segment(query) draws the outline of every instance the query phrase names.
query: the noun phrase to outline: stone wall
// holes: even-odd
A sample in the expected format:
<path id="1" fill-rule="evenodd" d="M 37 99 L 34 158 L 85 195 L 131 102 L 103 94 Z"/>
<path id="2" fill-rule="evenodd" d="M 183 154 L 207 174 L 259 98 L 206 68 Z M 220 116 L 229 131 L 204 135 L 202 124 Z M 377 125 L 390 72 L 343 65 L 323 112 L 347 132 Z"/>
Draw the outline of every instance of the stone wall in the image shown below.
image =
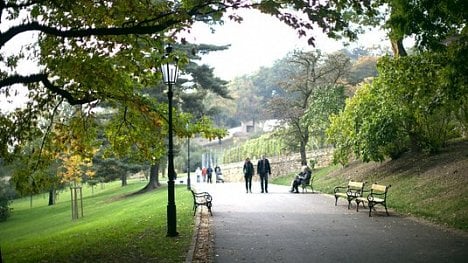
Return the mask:
<path id="1" fill-rule="evenodd" d="M 293 155 L 273 157 L 266 157 L 269 159 L 272 171 L 272 177 L 283 176 L 292 173 L 300 172 L 301 166 L 300 154 L 293 154 Z M 240 162 L 225 164 L 220 165 L 225 182 L 237 182 L 244 181 L 243 174 L 243 167 L 244 161 Z M 322 149 L 316 150 L 307 153 L 308 160 L 314 159 L 316 162 L 315 168 L 321 167 L 325 167 L 331 164 L 333 152 L 333 148 L 326 148 Z M 252 162 L 254 166 L 255 174 L 257 171 L 257 164 L 258 160 L 252 158 Z M 258 181 L 258 176 L 254 176 L 254 181 Z"/>

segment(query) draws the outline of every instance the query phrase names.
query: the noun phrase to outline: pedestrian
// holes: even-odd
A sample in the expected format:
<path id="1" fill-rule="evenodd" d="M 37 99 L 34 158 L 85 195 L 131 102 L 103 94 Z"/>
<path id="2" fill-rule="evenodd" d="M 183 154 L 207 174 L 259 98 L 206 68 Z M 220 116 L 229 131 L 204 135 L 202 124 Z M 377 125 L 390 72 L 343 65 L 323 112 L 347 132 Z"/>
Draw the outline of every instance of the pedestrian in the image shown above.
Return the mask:
<path id="1" fill-rule="evenodd" d="M 301 172 L 298 174 L 292 182 L 292 187 L 290 191 L 292 193 L 299 193 L 298 188 L 298 186 L 307 181 L 308 180 L 310 180 L 312 173 L 308 166 L 307 165 L 303 165 L 305 166 L 302 166 Z"/>
<path id="2" fill-rule="evenodd" d="M 210 165 L 207 170 L 207 183 L 212 183 L 212 176 L 213 170 Z"/>
<path id="3" fill-rule="evenodd" d="M 251 189 L 252 181 L 252 177 L 254 173 L 254 168 L 249 158 L 246 158 L 243 168 L 244 176 L 245 179 L 246 193 L 252 193 Z"/>
<path id="4" fill-rule="evenodd" d="M 261 193 L 268 193 L 268 176 L 272 175 L 271 174 L 271 169 L 269 161 L 263 154 L 261 158 L 258 162 L 257 167 L 257 173 L 260 177 L 261 191 Z"/>
<path id="5" fill-rule="evenodd" d="M 200 168 L 201 167 L 197 167 L 196 171 L 195 172 L 197 179 L 197 183 L 201 182 L 200 181 L 200 179 L 202 172 Z"/>
<path id="6" fill-rule="evenodd" d="M 202 171 L 203 182 L 206 182 L 207 169 L 208 168 L 204 167 L 203 166 Z"/>
<path id="7" fill-rule="evenodd" d="M 224 180 L 222 175 L 221 168 L 220 169 L 219 165 L 216 165 L 215 169 L 214 170 L 216 177 L 216 183 L 220 182 L 224 183 Z"/>

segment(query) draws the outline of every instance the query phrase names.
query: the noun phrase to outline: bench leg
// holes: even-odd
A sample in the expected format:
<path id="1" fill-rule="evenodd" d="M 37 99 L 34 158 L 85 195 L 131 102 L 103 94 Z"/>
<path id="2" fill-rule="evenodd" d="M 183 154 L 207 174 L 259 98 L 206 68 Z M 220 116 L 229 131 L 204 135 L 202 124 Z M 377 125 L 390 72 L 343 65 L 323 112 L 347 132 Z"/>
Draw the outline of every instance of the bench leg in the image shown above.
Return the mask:
<path id="1" fill-rule="evenodd" d="M 213 204 L 209 203 L 208 202 L 207 207 L 211 216 L 213 216 L 212 211 L 211 209 L 212 205 Z"/>
<path id="2" fill-rule="evenodd" d="M 387 208 L 386 203 L 383 203 L 383 205 L 384 205 L 387 216 L 389 216 L 389 214 Z"/>
<path id="3" fill-rule="evenodd" d="M 365 208 L 367 208 L 365 206 L 365 202 L 363 201 L 356 200 L 357 208 L 356 206 L 356 211 L 359 212 L 358 208 L 359 210 L 359 204 L 363 203 L 362 204 L 362 207 Z"/>
<path id="4" fill-rule="evenodd" d="M 193 216 L 195 216 L 197 208 L 197 206 L 198 205 L 194 204 L 193 209 Z"/>
<path id="5" fill-rule="evenodd" d="M 373 216 L 371 214 L 371 212 L 374 207 L 374 203 L 373 202 L 369 202 L 368 206 L 369 208 L 369 217 Z"/>

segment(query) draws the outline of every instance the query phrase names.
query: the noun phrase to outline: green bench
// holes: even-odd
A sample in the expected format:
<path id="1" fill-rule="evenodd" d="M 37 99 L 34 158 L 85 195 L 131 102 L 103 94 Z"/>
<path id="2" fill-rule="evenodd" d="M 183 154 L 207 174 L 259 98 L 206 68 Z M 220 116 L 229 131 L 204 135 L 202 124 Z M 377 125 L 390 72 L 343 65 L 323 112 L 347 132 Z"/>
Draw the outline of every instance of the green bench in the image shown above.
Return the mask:
<path id="1" fill-rule="evenodd" d="M 380 205 L 384 206 L 387 216 L 389 216 L 386 203 L 388 190 L 391 186 L 391 185 L 385 186 L 387 185 L 382 185 L 374 183 L 371 187 L 370 192 L 367 196 L 367 197 L 362 196 L 355 199 L 357 206 L 356 211 L 359 211 L 359 204 L 362 203 L 365 208 L 364 204 L 368 202 L 369 212 L 369 217 L 372 217 L 371 213 L 373 209 L 375 212 L 375 207 L 376 205 Z"/>
<path id="2" fill-rule="evenodd" d="M 349 181 L 347 186 L 338 186 L 334 188 L 335 203 L 335 207 L 337 204 L 337 202 L 339 198 L 345 198 L 348 202 L 348 209 L 350 209 L 351 203 L 351 202 L 357 198 L 362 197 L 364 186 L 367 182 L 361 182 Z"/>
<path id="3" fill-rule="evenodd" d="M 313 184 L 314 176 L 310 176 L 312 177 L 302 181 L 301 185 L 302 189 L 302 193 L 307 192 L 307 188 L 308 186 L 311 190 L 313 194 L 314 193 Z"/>
<path id="4" fill-rule="evenodd" d="M 198 193 L 191 190 L 193 197 L 194 204 L 193 205 L 194 214 L 193 214 L 194 216 L 199 205 L 200 206 L 205 206 L 207 207 L 210 214 L 212 217 L 212 210 L 211 212 L 212 202 L 212 196 L 207 192 L 202 192 Z"/>

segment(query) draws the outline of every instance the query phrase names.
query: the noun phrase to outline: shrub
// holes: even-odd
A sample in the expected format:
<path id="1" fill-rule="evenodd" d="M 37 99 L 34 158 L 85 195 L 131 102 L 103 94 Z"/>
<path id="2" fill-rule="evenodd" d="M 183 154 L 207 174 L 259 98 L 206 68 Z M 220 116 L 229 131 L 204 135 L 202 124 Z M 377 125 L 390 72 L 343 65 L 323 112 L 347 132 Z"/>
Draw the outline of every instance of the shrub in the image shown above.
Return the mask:
<path id="1" fill-rule="evenodd" d="M 11 200 L 15 197 L 15 193 L 13 189 L 1 178 L 0 179 L 0 222 L 5 221 L 6 221 L 9 216 L 10 216 L 12 208 L 10 208 Z"/>

